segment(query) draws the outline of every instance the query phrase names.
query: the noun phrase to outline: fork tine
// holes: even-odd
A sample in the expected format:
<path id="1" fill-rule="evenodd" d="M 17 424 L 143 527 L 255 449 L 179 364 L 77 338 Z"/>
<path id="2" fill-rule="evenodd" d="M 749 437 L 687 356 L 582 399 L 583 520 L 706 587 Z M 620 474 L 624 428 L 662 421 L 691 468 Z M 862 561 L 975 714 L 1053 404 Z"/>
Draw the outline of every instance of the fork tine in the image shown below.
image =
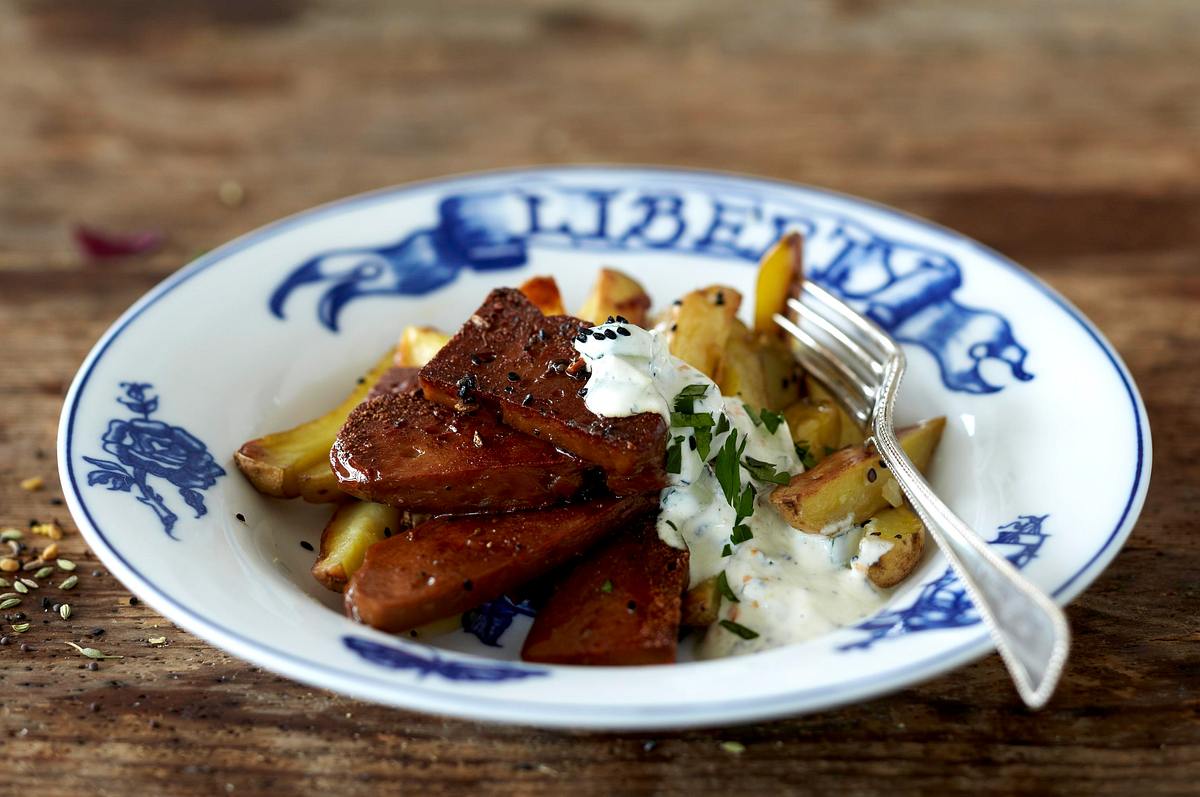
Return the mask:
<path id="1" fill-rule="evenodd" d="M 843 349 L 840 357 L 834 354 L 836 360 L 845 362 L 856 371 L 861 381 L 870 385 L 878 384 L 883 374 L 883 364 L 869 352 L 851 338 L 839 327 L 823 315 L 819 307 L 810 307 L 795 299 L 789 299 L 787 307 L 799 317 L 817 326 Z"/>
<path id="2" fill-rule="evenodd" d="M 774 321 L 802 344 L 794 351 L 802 365 L 835 394 L 847 410 L 864 422 L 869 418 L 874 399 L 873 383 L 866 383 L 840 360 L 830 353 L 829 348 L 784 316 L 775 314 Z"/>
<path id="3" fill-rule="evenodd" d="M 856 311 L 835 295 L 810 280 L 803 282 L 802 291 L 829 308 L 866 337 L 874 347 L 877 361 L 882 362 L 888 360 L 895 348 L 895 342 L 872 321 Z"/>

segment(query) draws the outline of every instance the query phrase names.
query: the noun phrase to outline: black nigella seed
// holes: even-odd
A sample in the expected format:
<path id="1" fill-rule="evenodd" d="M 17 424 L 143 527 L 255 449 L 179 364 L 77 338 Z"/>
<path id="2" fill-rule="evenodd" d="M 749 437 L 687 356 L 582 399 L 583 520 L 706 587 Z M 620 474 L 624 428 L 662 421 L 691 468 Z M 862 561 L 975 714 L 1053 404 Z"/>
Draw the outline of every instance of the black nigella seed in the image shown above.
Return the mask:
<path id="1" fill-rule="evenodd" d="M 867 481 L 870 483 L 874 483 L 877 478 L 877 474 L 874 468 L 870 468 L 866 475 Z"/>
<path id="2" fill-rule="evenodd" d="M 682 304 L 682 300 L 678 299 L 676 299 L 673 303 L 674 306 L 681 306 Z"/>
<path id="3" fill-rule="evenodd" d="M 473 590 L 473 583 L 470 579 L 466 579 L 463 583 L 463 587 L 464 591 L 468 591 L 468 592 Z"/>
<path id="4" fill-rule="evenodd" d="M 631 334 L 629 330 L 625 327 L 618 327 L 616 331 L 618 335 L 625 336 L 630 336 Z"/>
<path id="5" fill-rule="evenodd" d="M 356 384 L 361 385 L 365 383 L 366 381 L 365 377 L 361 377 L 357 379 Z"/>
<path id="6" fill-rule="evenodd" d="M 669 331 L 673 332 L 677 331 L 677 324 L 672 324 Z"/>
<path id="7" fill-rule="evenodd" d="M 894 537 L 894 538 L 898 540 L 903 538 L 901 534 L 895 534 Z"/>
<path id="8" fill-rule="evenodd" d="M 130 606 L 138 606 L 140 603 L 140 599 L 135 596 L 131 596 L 128 601 Z"/>
<path id="9" fill-rule="evenodd" d="M 510 371 L 507 375 L 508 381 L 516 382 L 520 380 L 520 376 L 515 372 Z"/>
<path id="10" fill-rule="evenodd" d="M 627 603 L 627 607 L 630 612 L 636 611 L 637 605 L 635 601 L 631 600 Z"/>
<path id="11" fill-rule="evenodd" d="M 588 338 L 588 333 L 585 331 L 581 331 L 576 336 L 576 340 L 580 342 L 585 342 Z"/>
<path id="12" fill-rule="evenodd" d="M 0 645 L 7 645 L 11 642 L 10 641 L 9 637 L 5 636 L 0 636 Z"/>
<path id="13" fill-rule="evenodd" d="M 615 320 L 614 316 L 610 315 L 611 316 L 608 316 L 605 323 L 607 324 L 611 324 L 615 322 Z"/>
<path id="14" fill-rule="evenodd" d="M 56 506 L 63 505 L 64 502 L 62 498 L 54 497 L 50 499 L 49 503 Z"/>
<path id="15" fill-rule="evenodd" d="M 725 297 L 723 291 L 717 291 L 714 302 L 718 306 L 723 306 L 725 303 Z"/>
<path id="16" fill-rule="evenodd" d="M 106 631 L 102 628 L 92 628 L 88 635 L 92 637 L 97 637 L 102 636 Z"/>
<path id="17" fill-rule="evenodd" d="M 476 355 L 472 355 L 470 358 L 471 363 L 476 366 L 479 366 L 483 364 L 482 360 Z"/>
<path id="18" fill-rule="evenodd" d="M 693 436 L 688 438 L 688 442 L 690 450 L 695 451 L 697 447 L 697 443 L 696 438 Z"/>
<path id="19" fill-rule="evenodd" d="M 521 402 L 522 406 L 529 406 L 533 401 L 533 397 L 531 393 L 527 393 Z"/>
<path id="20" fill-rule="evenodd" d="M 617 336 L 616 332 L 612 328 L 605 330 L 604 336 L 611 340 L 615 340 Z"/>
<path id="21" fill-rule="evenodd" d="M 616 322 L 622 324 L 629 323 L 627 319 L 623 316 L 617 315 L 615 318 Z"/>
<path id="22" fill-rule="evenodd" d="M 471 386 L 464 384 L 459 386 L 457 393 L 458 397 L 464 399 L 468 397 L 471 392 Z"/>
<path id="23" fill-rule="evenodd" d="M 50 598 L 44 596 L 41 600 L 41 605 L 44 610 L 49 611 L 51 607 L 52 603 Z"/>
<path id="24" fill-rule="evenodd" d="M 510 394 L 514 392 L 514 387 L 511 385 L 505 385 L 503 390 L 506 394 Z"/>
<path id="25" fill-rule="evenodd" d="M 879 463 L 879 467 L 884 470 L 888 469 L 886 462 L 881 460 Z"/>
<path id="26" fill-rule="evenodd" d="M 544 328 L 539 328 L 537 332 L 537 337 L 540 342 L 545 342 L 547 339 L 547 334 Z"/>
<path id="27" fill-rule="evenodd" d="M 306 541 L 301 541 L 300 546 L 307 551 L 314 551 L 314 547 L 310 542 Z"/>
<path id="28" fill-rule="evenodd" d="M 235 518 L 240 522 L 245 523 L 246 521 L 244 514 L 239 512 L 235 514 Z"/>
<path id="29" fill-rule="evenodd" d="M 384 527 L 383 533 L 385 538 L 390 538 L 393 533 L 390 527 Z"/>
<path id="30" fill-rule="evenodd" d="M 588 390 L 585 386 L 577 391 L 577 395 L 582 398 L 586 396 L 588 392 Z"/>
<path id="31" fill-rule="evenodd" d="M 93 661 L 87 664 L 87 669 L 90 671 L 96 671 L 99 669 L 99 665 L 97 662 Z"/>
<path id="32" fill-rule="evenodd" d="M 593 339 L 600 341 L 605 340 L 605 334 L 598 332 L 592 334 Z"/>

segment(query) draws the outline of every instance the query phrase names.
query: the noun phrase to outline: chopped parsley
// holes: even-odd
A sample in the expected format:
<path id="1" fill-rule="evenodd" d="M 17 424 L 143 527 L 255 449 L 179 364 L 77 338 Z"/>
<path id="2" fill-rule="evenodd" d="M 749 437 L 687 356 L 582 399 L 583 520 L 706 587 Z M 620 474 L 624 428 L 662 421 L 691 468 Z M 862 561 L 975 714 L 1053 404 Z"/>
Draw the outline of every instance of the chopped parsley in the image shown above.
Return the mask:
<path id="1" fill-rule="evenodd" d="M 703 384 L 694 384 L 684 388 L 675 396 L 673 407 L 676 412 L 688 414 L 694 412 L 694 403 L 696 399 L 703 398 L 708 390 L 708 386 Z"/>
<path id="2" fill-rule="evenodd" d="M 678 532 L 678 528 L 675 523 L 668 519 L 664 519 L 664 522 L 674 530 Z"/>
<path id="3" fill-rule="evenodd" d="M 811 451 L 807 442 L 797 442 L 794 446 L 797 457 L 806 470 L 815 467 L 817 462 Z M 831 450 L 826 446 L 826 456 Z"/>
<path id="4" fill-rule="evenodd" d="M 779 471 L 770 463 L 761 461 L 751 457 L 747 457 L 742 464 L 754 479 L 780 485 L 785 485 L 789 483 L 791 477 L 785 472 Z"/>
<path id="5" fill-rule="evenodd" d="M 732 555 L 732 550 L 731 545 L 727 543 L 723 546 L 721 557 L 728 557 Z"/>
<path id="6" fill-rule="evenodd" d="M 724 597 L 732 602 L 737 603 L 740 601 L 728 583 L 725 571 L 721 571 L 717 577 L 716 584 L 719 591 Z"/>
<path id="7" fill-rule="evenodd" d="M 728 631 L 746 640 L 751 640 L 756 638 L 760 635 L 751 629 L 732 621 L 723 619 L 719 621 L 720 626 L 724 628 Z"/>
<path id="8" fill-rule="evenodd" d="M 668 448 L 665 468 L 667 473 L 677 475 L 681 473 L 682 467 L 682 449 L 681 444 L 684 438 L 681 436 L 677 436 Z"/>
<path id="9" fill-rule="evenodd" d="M 712 428 L 716 423 L 710 413 L 693 413 L 671 412 L 671 427 Z"/>
<path id="10" fill-rule="evenodd" d="M 753 538 L 753 534 L 749 527 L 744 524 L 738 524 L 733 527 L 730 539 L 733 544 L 739 544 Z"/>
<path id="11" fill-rule="evenodd" d="M 754 513 L 754 500 L 756 496 L 756 491 L 753 484 L 748 483 L 741 491 L 736 501 L 733 505 L 736 513 L 735 525 L 740 523 Z"/>
<path id="12" fill-rule="evenodd" d="M 731 430 L 717 454 L 713 466 L 715 475 L 722 489 L 725 499 L 730 505 L 734 505 L 740 491 L 739 453 L 737 445 L 737 430 Z"/>
<path id="13" fill-rule="evenodd" d="M 719 435 L 730 430 L 730 425 L 727 416 L 722 413 L 721 414 L 714 432 L 715 435 Z"/>
<path id="14" fill-rule="evenodd" d="M 784 420 L 784 415 L 771 411 L 763 407 L 760 414 L 762 423 L 770 434 L 774 434 Z"/>
<path id="15" fill-rule="evenodd" d="M 695 449 L 702 462 L 707 462 L 711 452 L 711 446 L 713 435 L 712 427 L 698 427 L 694 429 Z"/>

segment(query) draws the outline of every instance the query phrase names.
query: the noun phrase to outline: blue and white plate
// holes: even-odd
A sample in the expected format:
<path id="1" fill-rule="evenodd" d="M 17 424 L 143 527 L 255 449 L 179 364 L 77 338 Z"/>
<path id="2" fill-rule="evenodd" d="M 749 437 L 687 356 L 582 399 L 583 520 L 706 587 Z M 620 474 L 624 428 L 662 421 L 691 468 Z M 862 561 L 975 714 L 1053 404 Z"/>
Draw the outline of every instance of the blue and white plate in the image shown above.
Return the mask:
<path id="1" fill-rule="evenodd" d="M 911 367 L 900 397 L 900 421 L 945 414 L 950 421 L 931 474 L 934 485 L 951 506 L 1035 582 L 1065 603 L 1094 580 L 1122 546 L 1141 509 L 1149 478 L 1151 439 L 1144 408 L 1126 367 L 1095 327 L 1064 299 L 1009 260 L 951 231 L 871 203 L 826 191 L 759 179 L 683 170 L 585 167 L 529 169 L 458 177 L 389 189 L 317 208 L 253 232 L 201 258 L 160 284 L 120 318 L 97 344 L 73 381 L 62 416 L 58 452 L 68 505 L 91 547 L 126 585 L 174 622 L 231 653 L 299 681 L 367 700 L 461 717 L 545 726 L 630 729 L 724 724 L 805 712 L 870 698 L 943 674 L 991 651 L 989 637 L 940 554 L 933 552 L 876 617 L 812 641 L 743 658 L 624 669 L 529 665 L 516 656 L 530 621 L 528 607 L 499 602 L 466 616 L 463 628 L 425 642 L 396 637 L 353 624 L 309 574 L 315 546 L 330 509 L 261 497 L 235 470 L 230 456 L 243 440 L 302 422 L 335 404 L 408 323 L 456 329 L 493 286 L 518 284 L 533 274 L 553 274 L 571 308 L 580 304 L 599 266 L 613 266 L 637 276 L 662 306 L 687 289 L 721 281 L 751 294 L 758 257 L 785 229 L 804 231 L 809 274 L 867 312 L 907 345 Z"/>

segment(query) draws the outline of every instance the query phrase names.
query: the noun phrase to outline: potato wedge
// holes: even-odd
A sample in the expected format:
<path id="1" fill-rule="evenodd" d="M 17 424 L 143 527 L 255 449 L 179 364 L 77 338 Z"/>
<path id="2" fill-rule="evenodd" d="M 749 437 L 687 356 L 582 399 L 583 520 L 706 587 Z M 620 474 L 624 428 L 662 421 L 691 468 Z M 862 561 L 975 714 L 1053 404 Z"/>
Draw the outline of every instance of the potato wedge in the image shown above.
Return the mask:
<path id="1" fill-rule="evenodd" d="M 520 286 L 519 290 L 545 315 L 565 315 L 566 313 L 562 300 L 561 294 L 554 278 L 550 276 L 536 276 L 529 279 Z"/>
<path id="2" fill-rule="evenodd" d="M 402 510 L 375 503 L 352 501 L 340 506 L 336 509 L 322 532 L 319 553 L 311 571 L 316 580 L 332 591 L 342 592 L 351 577 L 361 564 L 368 548 L 376 542 L 407 528 Z"/>
<path id="3" fill-rule="evenodd" d="M 739 320 L 734 319 L 733 329 L 729 336 L 722 354 L 717 364 L 715 380 L 723 396 L 736 396 L 756 409 L 768 406 L 769 401 L 763 362 L 760 349 L 755 340 Z"/>
<path id="4" fill-rule="evenodd" d="M 300 498 L 304 501 L 310 503 L 336 503 L 347 500 L 349 496 L 341 489 L 327 457 L 326 459 L 313 464 L 297 475 L 297 488 Z"/>
<path id="5" fill-rule="evenodd" d="M 865 570 L 872 583 L 881 588 L 890 588 L 900 583 L 915 569 L 923 554 L 926 532 L 921 520 L 907 507 L 883 509 L 866 523 L 858 557 L 853 565 L 856 569 Z"/>
<path id="6" fill-rule="evenodd" d="M 432 327 L 414 326 L 407 326 L 402 332 L 396 351 L 395 364 L 399 366 L 422 367 L 450 340 L 450 336 Z"/>
<path id="7" fill-rule="evenodd" d="M 754 327 L 757 332 L 780 337 L 784 331 L 773 322 L 774 314 L 785 314 L 787 298 L 797 292 L 803 277 L 803 239 L 801 235 L 793 232 L 780 239 L 761 259 L 757 275 L 755 299 Z"/>
<path id="8" fill-rule="evenodd" d="M 647 316 L 652 300 L 640 283 L 622 272 L 614 269 L 602 268 L 599 272 L 594 286 L 577 313 L 578 317 L 593 324 L 600 324 L 605 322 L 609 316 L 621 316 L 631 323 L 643 327 L 647 326 Z"/>
<path id="9" fill-rule="evenodd" d="M 808 533 L 831 535 L 863 522 L 890 504 L 886 495 L 895 479 L 890 472 L 881 466 L 878 454 L 868 452 L 863 445 L 840 450 L 829 456 L 812 469 L 793 477 L 789 483 L 774 490 L 769 499 L 793 527 Z M 945 425 L 945 417 L 939 417 L 896 431 L 900 443 L 919 470 L 926 469 L 939 442 Z"/>
<path id="10" fill-rule="evenodd" d="M 808 373 L 805 377 L 806 390 L 812 404 L 826 404 L 834 408 L 839 415 L 839 440 L 831 446 L 836 449 L 859 445 L 864 441 L 865 435 L 857 420 L 847 412 L 828 389 Z"/>
<path id="11" fill-rule="evenodd" d="M 716 622 L 719 615 L 721 596 L 718 586 L 717 577 L 713 576 L 703 581 L 686 592 L 683 600 L 681 625 L 694 628 L 706 627 Z"/>
<path id="12" fill-rule="evenodd" d="M 772 335 L 757 333 L 755 337 L 759 358 L 762 364 L 766 401 L 765 406 L 773 411 L 780 412 L 801 398 L 804 373 L 789 344 L 783 339 Z"/>
<path id="13" fill-rule="evenodd" d="M 669 348 L 672 354 L 687 362 L 711 378 L 715 378 L 719 364 L 731 335 L 736 330 L 735 319 L 743 297 L 739 292 L 727 286 L 711 286 L 685 295 L 672 307 L 667 319 Z"/>
<path id="14" fill-rule="evenodd" d="M 303 474 L 312 474 L 318 481 L 324 479 L 324 474 L 316 466 L 324 462 L 324 469 L 329 470 L 328 462 L 329 452 L 337 433 L 350 413 L 366 396 L 371 388 L 392 365 L 394 354 L 390 352 L 380 359 L 347 397 L 336 407 L 320 417 L 289 430 L 248 441 L 233 455 L 237 466 L 256 489 L 263 494 L 281 498 L 295 498 L 302 494 L 300 481 Z M 329 485 L 309 485 L 304 491 L 309 495 L 316 495 Z"/>
<path id="15" fill-rule="evenodd" d="M 822 402 L 814 405 L 806 401 L 797 401 L 786 408 L 783 413 L 788 423 L 793 442 L 798 446 L 798 451 L 806 452 L 808 456 L 801 455 L 806 467 L 813 467 L 831 453 L 840 447 L 842 415 L 835 406 L 828 402 Z"/>

